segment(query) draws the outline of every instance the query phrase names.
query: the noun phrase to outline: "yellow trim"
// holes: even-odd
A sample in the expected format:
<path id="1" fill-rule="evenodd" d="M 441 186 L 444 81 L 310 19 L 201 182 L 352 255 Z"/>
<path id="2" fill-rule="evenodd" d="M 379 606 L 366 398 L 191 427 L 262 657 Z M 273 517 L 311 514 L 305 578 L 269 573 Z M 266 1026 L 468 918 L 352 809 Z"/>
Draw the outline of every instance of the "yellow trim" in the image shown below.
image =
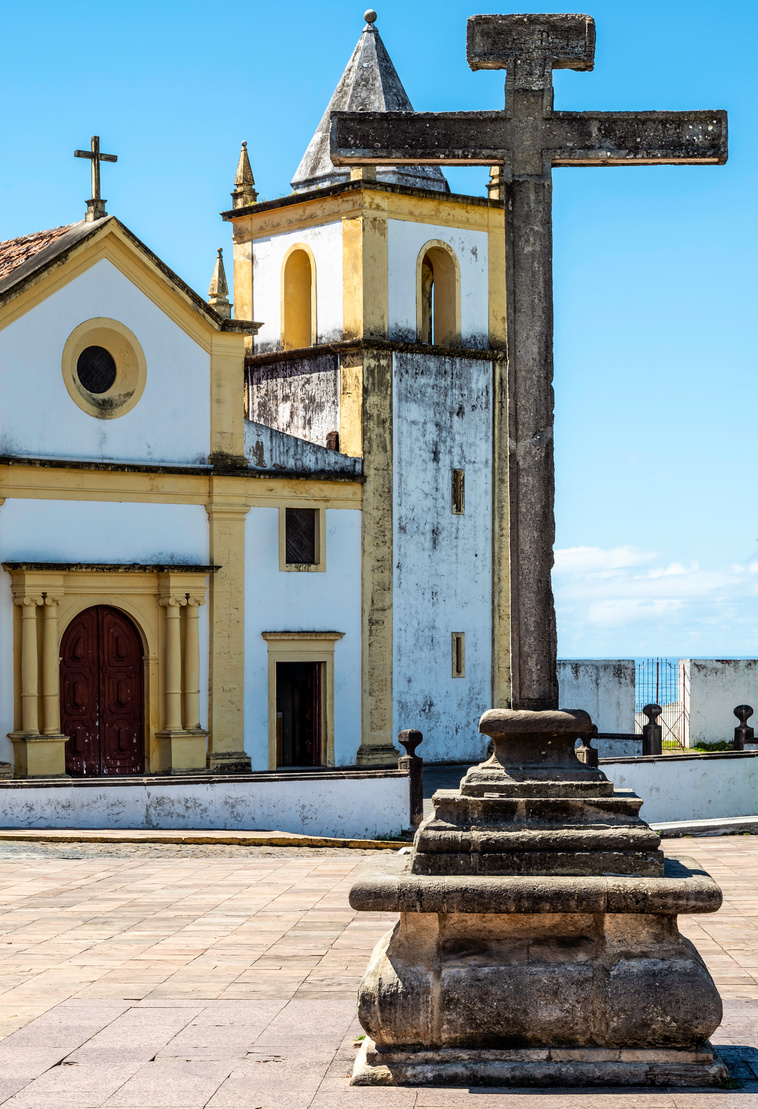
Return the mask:
<path id="1" fill-rule="evenodd" d="M 489 324 L 489 346 L 494 349 L 504 349 L 506 343 L 505 243 L 503 212 L 498 210 L 499 219 L 492 221 L 488 228 L 488 302 Z"/>
<path id="2" fill-rule="evenodd" d="M 280 505 L 278 517 L 279 563 L 280 572 L 288 571 L 301 572 L 326 572 L 326 533 L 325 510 L 324 506 L 318 503 L 308 504 L 299 503 L 298 505 Z M 288 507 L 311 508 L 316 511 L 316 540 L 317 562 L 313 564 L 291 564 L 286 561 L 286 511 Z"/>
<path id="3" fill-rule="evenodd" d="M 441 251 L 451 259 L 454 267 L 454 286 L 453 323 L 447 334 L 438 336 L 437 315 L 442 319 L 444 314 L 437 302 L 437 290 L 435 290 L 434 334 L 434 345 L 460 346 L 461 340 L 461 282 L 460 265 L 456 253 L 448 243 L 438 239 L 431 239 L 424 244 L 418 254 L 416 264 L 416 305 L 417 339 L 419 343 L 427 342 L 424 323 L 425 309 L 423 282 L 423 262 L 428 252 Z"/>
<path id="4" fill-rule="evenodd" d="M 220 494 L 218 499 L 207 505 L 209 521 L 211 563 L 222 568 L 212 575 L 210 591 L 209 736 L 209 766 L 214 769 L 214 756 L 235 756 L 241 761 L 250 759 L 245 756 L 244 713 L 245 670 L 244 663 L 245 629 L 245 520 L 249 507 L 240 496 L 228 489 L 228 478 L 211 481 L 213 492 Z"/>
<path id="5" fill-rule="evenodd" d="M 244 336 L 228 333 L 214 332 L 211 337 L 210 400 L 210 458 L 215 462 L 222 460 L 244 466 L 247 462 L 244 451 Z"/>
<path id="6" fill-rule="evenodd" d="M 278 507 L 282 504 L 316 503 L 324 508 L 357 509 L 361 507 L 363 487 L 361 482 L 345 481 L 334 482 L 317 479 L 295 479 L 283 477 L 257 478 L 244 475 L 184 474 L 117 471 L 41 466 L 17 462 L 13 464 L 0 463 L 0 499 L 35 499 L 188 504 L 206 505 L 225 497 L 242 497 L 247 507 Z"/>
<path id="7" fill-rule="evenodd" d="M 460 201 L 451 201 L 443 192 L 433 198 L 367 189 L 327 197 L 312 196 L 299 203 L 231 219 L 235 243 L 242 243 L 283 232 L 313 227 L 339 219 L 345 220 L 378 210 L 387 218 L 465 229 L 485 230 L 494 225 L 504 228 L 504 209 Z"/>
<path id="8" fill-rule="evenodd" d="M 97 317 L 83 322 L 72 331 L 65 344 L 61 364 L 65 386 L 73 402 L 87 414 L 100 419 L 118 418 L 132 410 L 140 400 L 146 384 L 147 368 L 144 353 L 138 340 L 125 325 L 111 318 Z M 100 346 L 108 350 L 116 364 L 116 378 L 112 386 L 102 394 L 92 394 L 80 382 L 77 370 L 78 359 L 87 346 Z"/>
<path id="9" fill-rule="evenodd" d="M 340 389 L 340 439 L 339 444 L 341 452 L 352 457 L 362 457 L 363 453 L 363 356 L 362 351 L 348 351 L 341 354 L 339 379 Z"/>
<path id="10" fill-rule="evenodd" d="M 461 632 L 453 632 L 451 636 L 452 660 L 452 678 L 465 678 L 465 633 Z"/>
<path id="11" fill-rule="evenodd" d="M 74 248 L 61 264 L 46 271 L 34 282 L 0 306 L 0 330 L 67 285 L 102 259 L 108 260 L 176 324 L 210 354 L 211 336 L 219 330 L 194 302 L 139 250 L 132 243 L 112 221 L 95 237 Z M 244 336 L 236 335 L 237 340 L 244 349 Z"/>
<path id="12" fill-rule="evenodd" d="M 283 349 L 294 349 L 299 347 L 316 345 L 318 333 L 317 318 L 317 271 L 315 257 L 311 248 L 307 243 L 298 242 L 288 248 L 282 259 L 280 271 L 280 342 Z M 310 265 L 310 337 L 308 342 L 288 341 L 287 333 L 288 329 L 288 314 L 286 288 L 285 280 L 287 265 L 292 255 L 298 251 L 302 251 L 308 257 Z"/>
<path id="13" fill-rule="evenodd" d="M 277 770 L 276 663 L 281 662 L 310 662 L 321 663 L 323 667 L 321 708 L 322 712 L 321 727 L 322 744 L 325 739 L 324 766 L 335 766 L 334 697 L 334 664 L 335 642 L 343 637 L 343 632 L 261 632 L 268 645 L 268 770 Z"/>

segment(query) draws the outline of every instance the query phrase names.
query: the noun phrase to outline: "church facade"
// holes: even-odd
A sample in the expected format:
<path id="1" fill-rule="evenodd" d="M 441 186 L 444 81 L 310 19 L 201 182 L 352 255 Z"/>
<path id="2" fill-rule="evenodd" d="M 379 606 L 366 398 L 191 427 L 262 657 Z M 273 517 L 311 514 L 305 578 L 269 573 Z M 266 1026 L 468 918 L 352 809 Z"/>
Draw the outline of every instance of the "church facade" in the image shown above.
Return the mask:
<path id="1" fill-rule="evenodd" d="M 483 709 L 508 700 L 507 526 L 502 200 L 452 194 L 437 168 L 337 171 L 328 158 L 328 114 L 335 109 L 400 110 L 411 106 L 373 22 L 368 23 L 285 199 L 259 203 L 246 147 L 242 149 L 228 221 L 234 239 L 234 319 L 220 257 L 207 302 L 194 293 L 114 217 L 92 212 L 83 222 L 0 244 L 0 743 L 17 777 L 267 771 L 290 767 L 394 765 L 396 730 L 420 727 L 427 761 L 477 759 L 484 749 L 476 724 Z"/>

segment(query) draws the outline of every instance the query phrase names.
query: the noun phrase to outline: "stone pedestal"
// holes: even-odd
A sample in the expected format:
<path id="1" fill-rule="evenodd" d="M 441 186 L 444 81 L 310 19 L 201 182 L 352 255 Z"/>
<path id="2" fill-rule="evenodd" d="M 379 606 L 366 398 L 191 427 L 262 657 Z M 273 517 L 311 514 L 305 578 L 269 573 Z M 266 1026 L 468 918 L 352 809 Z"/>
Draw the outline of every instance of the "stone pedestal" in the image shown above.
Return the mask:
<path id="1" fill-rule="evenodd" d="M 676 914 L 716 911 L 722 900 L 717 884 L 691 860 L 664 861 L 658 836 L 638 817 L 642 801 L 629 791 L 615 791 L 600 769 L 582 764 L 573 753 L 575 739 L 588 736 L 592 725 L 586 713 L 494 710 L 483 716 L 480 730 L 494 738 L 494 756 L 468 772 L 459 790 L 440 791 L 434 796 L 435 814 L 420 826 L 411 854 L 386 857 L 363 873 L 351 891 L 351 906 L 366 911 L 400 911 L 400 923 L 377 944 L 359 990 L 359 1016 L 367 1035 L 354 1069 L 353 1084 L 546 1086 L 637 1085 L 717 1085 L 728 1075 L 706 1040 L 721 1021 L 721 1001 L 709 973 L 693 945 L 678 933 Z"/>

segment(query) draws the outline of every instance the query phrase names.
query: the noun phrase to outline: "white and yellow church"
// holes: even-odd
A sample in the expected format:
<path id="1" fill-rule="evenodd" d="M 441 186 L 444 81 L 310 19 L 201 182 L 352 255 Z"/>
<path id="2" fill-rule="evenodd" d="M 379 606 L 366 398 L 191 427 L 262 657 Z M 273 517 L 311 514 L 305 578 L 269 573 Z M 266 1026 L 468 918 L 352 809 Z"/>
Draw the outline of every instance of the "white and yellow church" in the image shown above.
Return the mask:
<path id="1" fill-rule="evenodd" d="M 229 211 L 222 213 L 234 233 L 233 316 L 220 254 L 207 300 L 199 297 L 93 196 L 83 221 L 0 243 L 0 754 L 16 778 L 231 774 L 299 768 L 396 766 L 398 729 L 420 728 L 426 761 L 477 759 L 485 748 L 476 723 L 484 708 L 507 702 L 509 681 L 506 530 L 503 203 L 498 197 L 454 195 L 439 168 L 335 169 L 328 156 L 328 117 L 332 109 L 410 110 L 410 103 L 373 22 L 368 22 L 285 198 L 259 203 L 247 150 L 243 145 Z"/>

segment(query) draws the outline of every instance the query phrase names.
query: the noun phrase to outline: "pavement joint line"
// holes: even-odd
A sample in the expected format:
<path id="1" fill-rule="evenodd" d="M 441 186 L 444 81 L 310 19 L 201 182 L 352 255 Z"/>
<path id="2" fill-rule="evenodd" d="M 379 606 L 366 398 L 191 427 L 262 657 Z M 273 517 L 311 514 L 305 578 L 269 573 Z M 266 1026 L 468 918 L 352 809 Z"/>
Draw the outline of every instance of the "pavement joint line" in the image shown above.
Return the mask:
<path id="1" fill-rule="evenodd" d="M 103 843 L 215 844 L 245 846 L 304 847 L 330 847 L 346 849 L 397 850 L 409 844 L 410 840 L 382 840 L 313 836 L 275 831 L 267 831 L 165 830 L 131 829 L 123 830 L 101 829 L 0 829 L 0 841 L 22 842 Z"/>

